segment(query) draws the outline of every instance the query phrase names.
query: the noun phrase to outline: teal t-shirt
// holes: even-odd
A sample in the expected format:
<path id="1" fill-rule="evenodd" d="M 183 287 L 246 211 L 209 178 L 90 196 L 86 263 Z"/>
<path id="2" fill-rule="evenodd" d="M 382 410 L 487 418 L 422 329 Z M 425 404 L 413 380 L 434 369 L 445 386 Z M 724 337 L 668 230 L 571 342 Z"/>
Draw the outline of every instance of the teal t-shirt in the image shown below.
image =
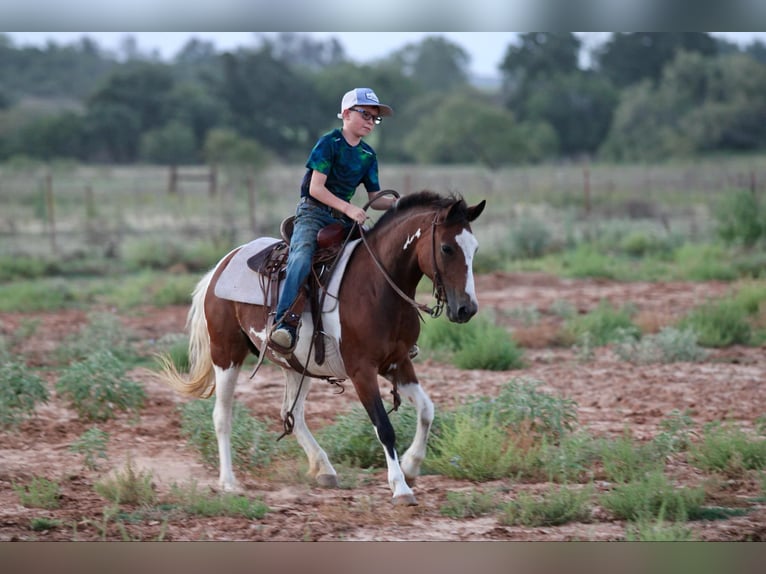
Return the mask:
<path id="1" fill-rule="evenodd" d="M 343 136 L 340 129 L 336 129 L 326 134 L 319 139 L 312 150 L 306 164 L 307 170 L 301 186 L 301 196 L 309 196 L 309 188 L 311 173 L 315 170 L 327 175 L 326 187 L 335 195 L 348 202 L 353 196 L 357 187 L 362 183 L 369 194 L 380 190 L 376 152 L 366 142 L 362 141 L 356 146 L 350 146 Z"/>

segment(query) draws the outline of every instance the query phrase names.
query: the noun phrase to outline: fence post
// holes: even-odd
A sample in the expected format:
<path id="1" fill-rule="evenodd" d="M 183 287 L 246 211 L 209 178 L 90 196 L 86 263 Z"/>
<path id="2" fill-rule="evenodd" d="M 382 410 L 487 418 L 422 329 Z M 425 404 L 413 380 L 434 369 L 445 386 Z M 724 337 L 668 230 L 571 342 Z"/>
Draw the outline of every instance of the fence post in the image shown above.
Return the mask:
<path id="1" fill-rule="evenodd" d="M 212 198 L 217 195 L 217 169 L 216 165 L 211 165 L 209 173 L 209 194 Z"/>
<path id="2" fill-rule="evenodd" d="M 52 177 L 51 173 L 49 172 L 45 175 L 44 182 L 44 189 L 46 205 L 48 232 L 52 251 L 55 256 L 58 252 L 56 237 L 55 212 L 55 201 L 53 192 Z"/>
<path id="3" fill-rule="evenodd" d="M 584 203 L 585 211 L 586 215 L 590 215 L 591 211 L 591 194 L 590 173 L 589 166 L 585 165 L 583 169 L 583 180 L 584 186 L 583 190 L 584 194 Z"/>
<path id="4" fill-rule="evenodd" d="M 252 173 L 248 173 L 246 179 L 246 183 L 248 194 L 248 206 L 250 227 L 253 234 L 255 236 L 257 232 L 256 227 L 256 217 L 255 213 L 256 203 L 254 179 Z"/>
<path id="5" fill-rule="evenodd" d="M 168 191 L 169 194 L 173 194 L 177 193 L 177 181 L 178 179 L 177 166 L 172 164 L 169 168 L 169 172 Z"/>

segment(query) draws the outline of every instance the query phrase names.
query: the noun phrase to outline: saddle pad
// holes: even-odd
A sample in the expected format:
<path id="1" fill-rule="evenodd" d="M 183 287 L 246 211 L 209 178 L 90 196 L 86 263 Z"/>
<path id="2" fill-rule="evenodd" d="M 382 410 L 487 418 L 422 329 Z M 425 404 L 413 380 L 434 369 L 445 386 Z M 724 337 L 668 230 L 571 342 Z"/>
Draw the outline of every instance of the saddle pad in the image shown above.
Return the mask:
<path id="1" fill-rule="evenodd" d="M 260 275 L 249 268 L 247 264 L 248 259 L 270 246 L 277 243 L 279 239 L 268 237 L 261 237 L 239 247 L 236 253 L 221 274 L 215 286 L 215 295 L 220 298 L 233 301 L 261 305 L 265 304 L 263 291 L 260 284 Z"/>
<path id="2" fill-rule="evenodd" d="M 249 268 L 247 262 L 251 257 L 280 240 L 272 237 L 261 237 L 241 246 L 221 274 L 215 286 L 215 295 L 223 299 L 259 305 L 272 305 L 271 301 L 266 302 L 262 287 L 260 274 Z M 335 305 L 341 279 L 350 255 L 361 240 L 355 240 L 347 245 L 339 260 L 335 271 L 328 287 L 328 295 L 325 299 L 324 312 L 330 311 Z M 280 281 L 279 292 L 283 289 Z"/>

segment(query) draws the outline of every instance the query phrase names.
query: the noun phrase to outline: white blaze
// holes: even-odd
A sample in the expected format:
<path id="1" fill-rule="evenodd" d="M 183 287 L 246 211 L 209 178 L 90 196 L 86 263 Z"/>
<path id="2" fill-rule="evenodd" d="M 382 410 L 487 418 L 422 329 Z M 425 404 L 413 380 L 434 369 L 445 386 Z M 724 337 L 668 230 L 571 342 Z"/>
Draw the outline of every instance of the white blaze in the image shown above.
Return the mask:
<path id="1" fill-rule="evenodd" d="M 465 288 L 465 292 L 469 295 L 473 302 L 478 305 L 475 288 L 472 265 L 474 256 L 478 248 L 478 241 L 472 233 L 465 228 L 456 238 L 457 243 L 463 251 L 465 259 L 467 271 Z"/>

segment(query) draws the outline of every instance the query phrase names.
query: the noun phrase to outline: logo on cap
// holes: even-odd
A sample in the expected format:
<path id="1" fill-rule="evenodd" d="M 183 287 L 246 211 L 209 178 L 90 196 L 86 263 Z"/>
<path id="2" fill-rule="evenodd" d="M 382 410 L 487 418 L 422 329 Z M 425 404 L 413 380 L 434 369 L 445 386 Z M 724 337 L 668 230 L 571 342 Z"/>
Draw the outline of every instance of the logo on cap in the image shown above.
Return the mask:
<path id="1" fill-rule="evenodd" d="M 379 103 L 378 97 L 376 95 L 373 91 L 369 91 L 364 94 L 366 99 L 369 101 L 376 102 L 374 103 Z"/>

